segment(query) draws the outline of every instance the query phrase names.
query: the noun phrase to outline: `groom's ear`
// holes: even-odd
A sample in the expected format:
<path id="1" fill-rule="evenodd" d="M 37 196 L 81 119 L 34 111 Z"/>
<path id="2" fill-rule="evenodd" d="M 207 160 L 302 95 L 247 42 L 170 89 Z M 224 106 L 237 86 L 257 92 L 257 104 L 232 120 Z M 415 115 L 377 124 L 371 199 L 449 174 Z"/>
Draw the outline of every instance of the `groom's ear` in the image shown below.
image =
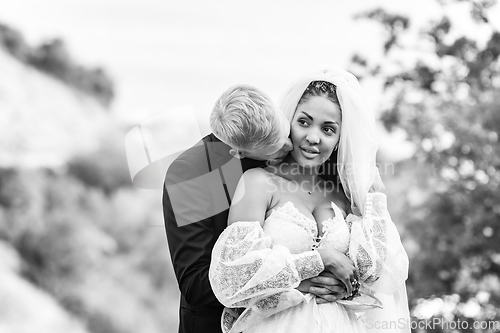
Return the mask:
<path id="1" fill-rule="evenodd" d="M 237 149 L 231 148 L 233 149 L 230 149 L 229 153 L 234 157 L 238 159 L 243 159 L 245 157 L 243 152 L 237 150 Z"/>

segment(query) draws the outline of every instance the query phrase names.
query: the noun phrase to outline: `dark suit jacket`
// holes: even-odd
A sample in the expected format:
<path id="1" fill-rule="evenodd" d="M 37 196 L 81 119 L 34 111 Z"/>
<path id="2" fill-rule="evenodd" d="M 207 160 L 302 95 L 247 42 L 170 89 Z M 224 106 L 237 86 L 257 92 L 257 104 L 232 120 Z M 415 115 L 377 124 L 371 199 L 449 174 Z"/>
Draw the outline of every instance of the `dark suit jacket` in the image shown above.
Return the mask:
<path id="1" fill-rule="evenodd" d="M 180 155 L 170 166 L 166 175 L 163 193 L 163 205 L 165 225 L 170 254 L 181 294 L 179 333 L 196 333 L 200 332 L 221 333 L 221 316 L 223 308 L 214 295 L 209 282 L 208 275 L 212 249 L 221 232 L 226 228 L 230 203 L 239 179 L 245 170 L 253 167 L 262 166 L 262 162 L 247 159 L 239 160 L 232 157 L 229 153 L 229 147 L 211 134 L 204 138 L 197 144 Z"/>

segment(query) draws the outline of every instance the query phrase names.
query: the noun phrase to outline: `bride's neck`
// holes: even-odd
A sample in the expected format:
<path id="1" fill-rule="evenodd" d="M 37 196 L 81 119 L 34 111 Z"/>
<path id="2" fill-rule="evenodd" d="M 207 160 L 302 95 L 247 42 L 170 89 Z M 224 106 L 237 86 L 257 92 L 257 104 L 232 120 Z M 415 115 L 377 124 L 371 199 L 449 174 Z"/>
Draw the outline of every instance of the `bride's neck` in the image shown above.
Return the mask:
<path id="1" fill-rule="evenodd" d="M 294 181 L 300 184 L 306 182 L 307 182 L 313 185 L 321 182 L 321 178 L 319 174 L 320 166 L 314 167 L 313 168 L 305 167 L 300 166 L 290 154 L 289 154 L 282 163 L 279 167 L 279 173 L 286 178 Z"/>

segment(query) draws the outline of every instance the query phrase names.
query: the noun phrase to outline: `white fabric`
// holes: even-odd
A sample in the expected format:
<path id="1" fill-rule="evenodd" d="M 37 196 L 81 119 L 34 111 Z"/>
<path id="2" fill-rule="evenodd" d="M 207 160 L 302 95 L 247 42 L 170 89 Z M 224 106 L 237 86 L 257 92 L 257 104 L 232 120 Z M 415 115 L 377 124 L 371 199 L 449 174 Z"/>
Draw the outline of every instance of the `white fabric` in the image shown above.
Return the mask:
<path id="1" fill-rule="evenodd" d="M 374 327 L 380 319 L 396 321 L 405 320 L 404 314 L 396 313 L 394 309 L 408 309 L 407 302 L 398 292 L 403 291 L 408 269 L 407 258 L 398 237 L 393 237 L 391 230 L 396 230 L 385 207 L 385 195 L 379 193 L 367 195 L 367 216 L 362 219 L 348 215 L 347 220 L 352 221 L 350 232 L 339 208 L 332 203 L 336 216 L 322 223 L 323 236 L 319 243 L 314 242 L 318 235 L 317 222 L 304 216 L 289 202 L 271 213 L 261 229 L 259 222 L 238 222 L 231 225 L 223 232 L 214 247 L 209 275 L 213 290 L 219 301 L 227 307 L 223 312 L 222 322 L 223 332 L 234 332 L 289 333 L 306 331 L 310 333 L 329 332 L 364 332 L 372 320 Z M 295 289 L 299 285 L 297 262 L 293 259 L 295 255 L 310 254 L 314 248 L 330 248 L 356 255 L 353 260 L 363 273 L 360 278 L 363 288 L 371 288 L 384 304 L 384 310 L 371 310 L 357 314 L 347 306 L 338 303 L 316 304 L 313 294 L 304 295 Z M 320 272 L 312 263 L 308 270 Z M 394 268 L 394 261 L 400 263 Z"/>
<path id="2" fill-rule="evenodd" d="M 379 172 L 376 166 L 376 154 L 379 144 L 379 140 L 374 115 L 367 98 L 362 90 L 356 77 L 350 73 L 340 68 L 330 68 L 312 73 L 298 79 L 291 85 L 282 98 L 281 109 L 285 116 L 291 121 L 293 117 L 299 101 L 307 86 L 313 81 L 325 81 L 334 84 L 340 104 L 342 119 L 340 139 L 338 149 L 338 171 L 345 192 L 351 203 L 353 213 L 357 215 L 364 215 L 363 207 L 365 207 L 366 195 L 370 192 L 382 191 L 384 186 L 380 178 Z"/>
<path id="3" fill-rule="evenodd" d="M 362 317 L 368 332 L 399 333 L 410 333 L 410 321 L 408 302 L 405 282 L 408 278 L 409 262 L 407 254 L 402 244 L 396 227 L 392 221 L 387 209 L 387 196 L 382 193 L 368 193 L 366 197 L 365 217 L 361 218 L 351 214 L 346 219 L 351 225 L 351 241 L 349 247 L 349 257 L 355 262 L 360 275 L 367 274 L 360 280 L 365 281 L 364 287 L 373 291 L 375 296 L 383 303 L 383 309 L 374 309 L 366 311 Z M 366 265 L 352 258 L 364 258 L 363 252 L 369 253 L 370 261 L 383 262 L 383 265 Z M 379 276 L 375 281 L 373 276 Z"/>
<path id="4" fill-rule="evenodd" d="M 278 244 L 272 245 L 272 237 L 264 232 L 259 222 L 238 222 L 229 226 L 220 235 L 213 249 L 209 275 L 210 282 L 215 295 L 221 303 L 228 307 L 240 309 L 226 309 L 223 314 L 222 319 L 223 332 L 239 332 L 258 323 L 262 319 L 301 303 L 305 300 L 301 292 L 295 289 L 299 284 L 301 280 L 318 275 L 324 269 L 319 254 L 315 251 L 302 251 L 292 254 L 288 248 Z"/>

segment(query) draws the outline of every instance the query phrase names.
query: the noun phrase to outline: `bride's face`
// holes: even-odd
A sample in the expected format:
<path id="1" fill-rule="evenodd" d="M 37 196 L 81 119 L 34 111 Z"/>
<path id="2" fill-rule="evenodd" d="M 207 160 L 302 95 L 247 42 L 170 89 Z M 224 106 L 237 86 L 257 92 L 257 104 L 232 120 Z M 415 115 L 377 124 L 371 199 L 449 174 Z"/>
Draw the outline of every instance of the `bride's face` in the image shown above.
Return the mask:
<path id="1" fill-rule="evenodd" d="M 293 149 L 290 154 L 300 166 L 308 168 L 317 167 L 324 163 L 330 156 L 339 140 L 340 136 L 341 120 L 341 112 L 339 106 L 323 96 L 311 96 L 297 106 L 291 125 L 291 138 L 293 145 Z"/>

